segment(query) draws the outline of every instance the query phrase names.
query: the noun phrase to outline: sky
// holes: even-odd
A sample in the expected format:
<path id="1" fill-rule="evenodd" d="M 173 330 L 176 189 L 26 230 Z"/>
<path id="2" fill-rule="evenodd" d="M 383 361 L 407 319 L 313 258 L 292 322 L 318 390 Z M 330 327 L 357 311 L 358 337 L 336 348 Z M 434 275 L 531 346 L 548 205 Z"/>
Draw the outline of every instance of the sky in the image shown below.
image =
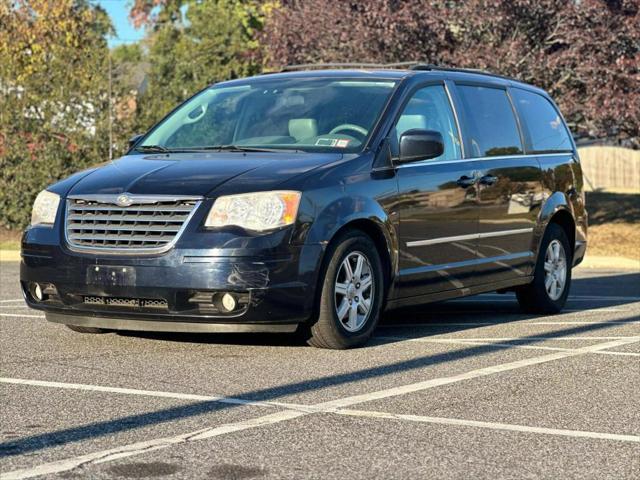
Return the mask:
<path id="1" fill-rule="evenodd" d="M 110 16 L 117 33 L 117 37 L 109 38 L 109 46 L 112 47 L 125 43 L 131 43 L 140 40 L 144 34 L 144 28 L 135 29 L 128 18 L 129 8 L 132 0 L 95 0 L 95 3 L 101 5 L 107 12 Z"/>

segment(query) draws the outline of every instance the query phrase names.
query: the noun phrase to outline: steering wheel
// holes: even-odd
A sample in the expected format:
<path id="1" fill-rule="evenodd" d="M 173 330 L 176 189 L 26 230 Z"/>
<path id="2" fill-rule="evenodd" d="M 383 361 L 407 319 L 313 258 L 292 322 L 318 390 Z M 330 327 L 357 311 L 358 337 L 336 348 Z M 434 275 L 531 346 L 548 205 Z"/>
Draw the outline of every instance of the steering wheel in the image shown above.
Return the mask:
<path id="1" fill-rule="evenodd" d="M 368 131 L 364 128 L 358 125 L 346 123 L 337 126 L 332 129 L 328 134 L 336 134 L 342 131 L 348 131 L 355 132 L 359 134 L 364 138 L 366 138 Z"/>

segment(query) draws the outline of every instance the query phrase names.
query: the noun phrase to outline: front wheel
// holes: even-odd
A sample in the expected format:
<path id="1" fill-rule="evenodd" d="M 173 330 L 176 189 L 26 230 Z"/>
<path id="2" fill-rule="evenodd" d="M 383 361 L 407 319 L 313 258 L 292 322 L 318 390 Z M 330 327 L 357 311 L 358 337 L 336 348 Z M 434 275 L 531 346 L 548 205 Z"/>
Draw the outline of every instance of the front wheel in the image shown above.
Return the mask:
<path id="1" fill-rule="evenodd" d="M 519 304 L 524 311 L 531 313 L 551 314 L 560 312 L 565 305 L 569 292 L 571 281 L 572 252 L 565 231 L 558 224 L 550 224 L 545 233 L 538 256 L 535 269 L 533 283 L 517 288 L 516 293 Z"/>
<path id="2" fill-rule="evenodd" d="M 308 343 L 313 346 L 321 348 L 340 349 L 350 348 L 364 344 L 371 337 L 379 318 L 384 292 L 382 265 L 376 246 L 368 236 L 358 231 L 349 231 L 334 242 L 327 254 L 330 259 L 325 271 L 317 319 L 310 329 Z"/>

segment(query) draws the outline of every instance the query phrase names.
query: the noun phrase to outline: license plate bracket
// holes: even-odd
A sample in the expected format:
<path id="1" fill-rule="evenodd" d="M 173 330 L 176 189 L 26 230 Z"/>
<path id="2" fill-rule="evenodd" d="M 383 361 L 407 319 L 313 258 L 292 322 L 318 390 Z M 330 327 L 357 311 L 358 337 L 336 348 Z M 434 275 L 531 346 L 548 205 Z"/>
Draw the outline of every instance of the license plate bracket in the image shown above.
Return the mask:
<path id="1" fill-rule="evenodd" d="M 86 277 L 86 283 L 91 285 L 108 286 L 134 286 L 136 279 L 136 272 L 135 268 L 128 266 L 109 266 L 93 265 L 87 268 Z"/>

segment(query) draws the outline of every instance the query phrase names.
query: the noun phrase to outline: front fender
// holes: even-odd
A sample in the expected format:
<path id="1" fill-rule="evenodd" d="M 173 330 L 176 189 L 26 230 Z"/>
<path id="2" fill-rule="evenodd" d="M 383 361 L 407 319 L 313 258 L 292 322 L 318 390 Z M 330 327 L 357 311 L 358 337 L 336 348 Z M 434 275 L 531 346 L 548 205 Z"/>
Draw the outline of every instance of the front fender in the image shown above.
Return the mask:
<path id="1" fill-rule="evenodd" d="M 323 261 L 326 248 L 334 237 L 343 229 L 349 226 L 363 229 L 375 239 L 381 248 L 383 243 L 388 257 L 391 276 L 389 287 L 393 287 L 398 265 L 397 219 L 389 214 L 382 204 L 375 200 L 376 196 L 349 194 L 342 192 L 337 192 L 334 198 L 327 199 L 325 191 L 323 207 L 317 212 L 313 221 L 304 235 L 304 244 L 309 245 L 323 245 L 323 255 L 318 260 L 317 271 L 319 271 Z"/>

